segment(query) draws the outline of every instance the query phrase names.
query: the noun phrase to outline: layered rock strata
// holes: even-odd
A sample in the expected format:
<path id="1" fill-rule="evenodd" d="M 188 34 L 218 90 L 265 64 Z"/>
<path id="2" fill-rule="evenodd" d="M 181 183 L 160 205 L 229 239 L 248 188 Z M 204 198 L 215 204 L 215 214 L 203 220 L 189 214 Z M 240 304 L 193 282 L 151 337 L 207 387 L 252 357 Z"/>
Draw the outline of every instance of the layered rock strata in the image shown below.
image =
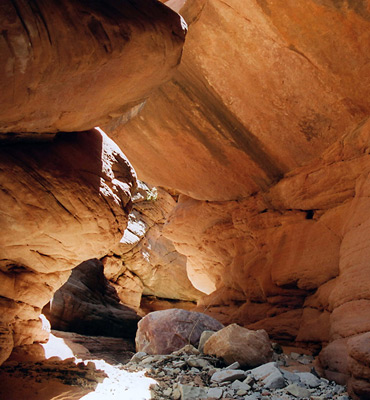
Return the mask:
<path id="1" fill-rule="evenodd" d="M 104 267 L 100 261 L 96 259 L 92 259 L 82 263 L 73 270 L 68 280 L 54 295 L 50 303 L 43 309 L 43 313 L 51 323 L 51 327 L 58 330 L 72 332 L 76 332 L 80 334 L 134 339 L 137 328 L 137 324 L 140 318 L 135 311 L 126 306 L 121 304 L 116 292 L 104 275 Z"/>
<path id="2" fill-rule="evenodd" d="M 37 333 L 42 324 L 38 317 L 43 306 L 49 301 L 53 294 L 68 278 L 72 268 L 93 255 L 100 257 L 107 253 L 122 237 L 131 203 L 131 192 L 136 184 L 135 172 L 119 148 L 100 130 L 58 135 L 53 143 L 22 144 L 1 146 L 1 225 L 5 233 L 1 237 L 1 282 L 0 290 L 2 313 L 3 338 L 8 338 L 8 346 L 1 346 L 6 359 L 14 346 L 27 345 L 47 338 L 48 332 Z"/>
<path id="3" fill-rule="evenodd" d="M 1 63 L 0 72 L 0 132 L 38 132 L 81 131 L 103 124 L 127 120 L 131 114 L 135 113 L 148 96 L 151 90 L 170 78 L 172 72 L 180 60 L 186 27 L 178 14 L 154 0 L 143 0 L 127 1 L 107 0 L 92 2 L 66 0 L 60 1 L 36 1 L 30 2 L 5 0 L 1 3 L 0 14 L 3 22 L 0 45 Z"/>
<path id="4" fill-rule="evenodd" d="M 302 342 L 320 349 L 323 344 L 369 332 L 369 271 L 365 260 L 368 253 L 368 187 L 370 167 L 369 146 L 369 42 L 369 7 L 367 3 L 310 1 L 294 5 L 279 1 L 250 1 L 242 3 L 232 0 L 208 2 L 190 2 L 194 7 L 175 1 L 167 2 L 185 13 L 190 25 L 181 66 L 171 81 L 158 89 L 147 103 L 141 114 L 113 132 L 114 138 L 125 143 L 128 155 L 142 178 L 150 183 L 176 189 L 182 194 L 165 227 L 164 234 L 174 242 L 177 250 L 188 257 L 188 274 L 195 287 L 209 295 L 198 310 L 210 312 L 225 323 L 236 322 L 253 329 L 266 329 L 275 339 Z M 357 376 L 359 393 L 364 393 L 366 371 L 357 372 L 351 357 L 343 375 Z M 363 358 L 366 350 L 356 353 L 357 361 Z M 142 142 L 151 143 L 143 150 L 137 151 Z M 334 365 L 325 364 L 327 370 L 338 368 Z M 347 355 L 352 350 L 344 346 Z"/>
<path id="5" fill-rule="evenodd" d="M 100 258 L 110 252 L 123 236 L 131 206 L 131 192 L 136 184 L 136 176 L 130 164 L 120 150 L 101 130 L 91 128 L 102 123 L 112 125 L 129 119 L 139 111 L 152 89 L 167 80 L 180 60 L 186 27 L 180 16 L 157 1 L 127 1 L 105 0 L 98 2 L 71 1 L 29 2 L 18 1 L 2 1 L 0 13 L 3 24 L 0 36 L 0 105 L 0 141 L 6 144 L 1 147 L 1 205 L 0 222 L 4 233 L 1 237 L 0 338 L 1 347 L 0 363 L 6 359 L 14 346 L 24 346 L 47 339 L 48 332 L 41 330 L 40 311 L 56 291 L 68 278 L 70 270 L 85 260 L 95 257 Z"/>
<path id="6" fill-rule="evenodd" d="M 156 309 L 163 307 L 168 308 L 179 306 L 183 308 L 190 308 L 195 306 L 195 302 L 203 293 L 194 288 L 187 275 L 187 260 L 185 256 L 177 252 L 172 242 L 162 234 L 163 227 L 170 213 L 176 205 L 176 200 L 167 192 L 161 188 L 149 188 L 145 183 L 138 181 L 138 187 L 133 197 L 133 208 L 129 215 L 128 225 L 118 245 L 114 248 L 112 253 L 102 259 L 105 275 L 116 289 L 121 302 L 142 313 L 151 308 L 150 304 L 154 302 Z"/>

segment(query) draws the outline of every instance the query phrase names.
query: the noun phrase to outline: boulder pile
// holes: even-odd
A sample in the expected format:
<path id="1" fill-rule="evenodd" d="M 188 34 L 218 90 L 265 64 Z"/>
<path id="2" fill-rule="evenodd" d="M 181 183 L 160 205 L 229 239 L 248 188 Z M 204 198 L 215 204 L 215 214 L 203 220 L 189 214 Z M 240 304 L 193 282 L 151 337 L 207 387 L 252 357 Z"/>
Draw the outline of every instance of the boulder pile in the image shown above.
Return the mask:
<path id="1" fill-rule="evenodd" d="M 149 355 L 143 352 L 137 352 L 123 368 L 133 372 L 145 370 L 147 375 L 155 379 L 158 383 L 152 387 L 152 399 L 191 400 L 207 399 L 270 400 L 306 399 L 319 400 L 331 399 L 340 400 L 346 400 L 350 399 L 345 387 L 318 376 L 313 367 L 312 372 L 291 372 L 287 370 L 289 361 L 286 356 L 274 354 L 275 361 L 267 363 L 252 369 L 245 370 L 236 362 L 226 367 L 219 358 L 207 355 L 190 345 L 187 345 L 183 348 L 168 355 Z M 300 356 L 303 364 L 312 363 L 312 357 Z"/>
<path id="2" fill-rule="evenodd" d="M 268 400 L 308 399 L 317 400 L 333 399 L 342 400 L 350 400 L 345 387 L 320 377 L 313 364 L 314 357 L 293 352 L 289 356 L 284 353 L 280 345 L 271 342 L 265 330 L 250 330 L 235 324 L 218 328 L 216 332 L 211 330 L 212 318 L 203 314 L 173 309 L 150 313 L 140 321 L 136 339 L 136 353 L 124 368 L 131 372 L 145 370 L 147 375 L 155 379 L 158 383 L 152 387 L 152 399 L 190 400 L 209 399 Z M 197 340 L 190 340 L 191 335 L 198 324 Z M 172 340 L 172 338 L 181 338 L 181 340 Z M 181 343 L 186 343 L 182 348 Z M 208 330 L 204 329 L 208 324 Z M 172 347 L 167 344 L 172 343 Z"/>

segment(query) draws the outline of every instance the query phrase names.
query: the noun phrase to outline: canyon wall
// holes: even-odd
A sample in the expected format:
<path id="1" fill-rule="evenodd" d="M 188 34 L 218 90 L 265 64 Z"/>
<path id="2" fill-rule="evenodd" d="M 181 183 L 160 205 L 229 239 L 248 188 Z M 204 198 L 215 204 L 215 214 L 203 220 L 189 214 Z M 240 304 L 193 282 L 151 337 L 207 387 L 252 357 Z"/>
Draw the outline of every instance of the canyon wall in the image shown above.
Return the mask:
<path id="1" fill-rule="evenodd" d="M 51 298 L 53 294 L 68 278 L 72 269 L 85 260 L 102 257 L 112 251 L 122 238 L 132 206 L 131 196 L 136 187 L 136 175 L 131 165 L 117 145 L 102 131 L 93 127 L 103 123 L 112 125 L 126 120 L 137 113 L 152 90 L 168 79 L 180 60 L 187 26 L 178 14 L 156 1 L 129 1 L 105 0 L 97 2 L 73 1 L 33 1 L 11 0 L 0 3 L 0 15 L 3 23 L 0 35 L 0 154 L 0 178 L 1 182 L 0 221 L 2 229 L 0 267 L 0 363 L 7 359 L 14 348 L 19 349 L 47 340 L 48 334 L 39 318 L 42 308 Z"/>
<path id="2" fill-rule="evenodd" d="M 187 256 L 188 275 L 196 288 L 207 294 L 199 303 L 198 310 L 210 313 L 225 323 L 235 322 L 251 328 L 265 328 L 275 340 L 304 344 L 318 351 L 324 346 L 320 359 L 327 376 L 342 381 L 349 378 L 354 392 L 361 396 L 370 396 L 369 371 L 370 285 L 368 255 L 370 251 L 368 225 L 370 159 L 369 155 L 370 125 L 370 2 L 307 1 L 293 2 L 252 0 L 245 2 L 217 1 L 166 2 L 182 13 L 189 24 L 182 62 L 173 79 L 154 92 L 140 114 L 111 133 L 118 143 L 124 143 L 126 152 L 141 178 L 153 184 L 176 189 L 182 193 L 164 228 L 164 234 L 174 242 L 178 251 Z"/>

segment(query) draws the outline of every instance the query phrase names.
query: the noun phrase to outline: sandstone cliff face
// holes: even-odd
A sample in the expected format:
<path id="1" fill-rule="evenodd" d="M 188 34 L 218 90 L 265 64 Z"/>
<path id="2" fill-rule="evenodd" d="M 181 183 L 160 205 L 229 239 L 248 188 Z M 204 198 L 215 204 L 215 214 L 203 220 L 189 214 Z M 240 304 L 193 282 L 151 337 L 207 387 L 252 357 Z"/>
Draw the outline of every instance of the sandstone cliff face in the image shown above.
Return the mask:
<path id="1" fill-rule="evenodd" d="M 188 257 L 188 274 L 195 287 L 209 295 L 202 300 L 199 310 L 207 310 L 224 322 L 237 322 L 251 328 L 264 328 L 276 339 L 301 342 L 319 347 L 338 342 L 349 359 L 339 368 L 334 358 L 322 356 L 323 365 L 329 375 L 333 372 L 352 377 L 354 390 L 359 396 L 368 393 L 366 337 L 358 336 L 355 352 L 347 339 L 368 333 L 370 316 L 368 252 L 368 191 L 370 167 L 369 146 L 370 9 L 368 2 L 338 2 L 313 0 L 308 2 L 256 1 L 241 2 L 228 1 L 191 2 L 194 6 L 181 9 L 182 2 L 171 1 L 167 3 L 178 7 L 186 13 L 190 25 L 181 66 L 171 81 L 160 87 L 148 101 L 141 114 L 112 133 L 118 142 L 125 143 L 126 152 L 141 177 L 151 183 L 177 189 L 182 194 L 164 229 L 164 234 L 174 242 L 178 251 Z M 150 143 L 143 149 L 138 150 L 141 143 Z"/>
<path id="2" fill-rule="evenodd" d="M 123 236 L 131 206 L 131 195 L 136 185 L 136 174 L 119 148 L 101 130 L 92 128 L 102 122 L 110 126 L 127 120 L 138 112 L 152 89 L 168 79 L 180 60 L 186 27 L 180 16 L 157 1 L 127 1 L 105 0 L 97 2 L 73 1 L 16 1 L 2 1 L 0 8 L 2 27 L 0 38 L 0 141 L 0 185 L 0 222 L 2 229 L 0 267 L 1 282 L 0 289 L 0 363 L 7 359 L 13 347 L 24 346 L 47 339 L 48 332 L 41 330 L 40 310 L 51 298 L 54 292 L 68 279 L 71 269 L 83 261 L 95 257 L 100 258 L 111 252 Z"/>
<path id="3" fill-rule="evenodd" d="M 136 186 L 135 172 L 119 148 L 102 131 L 95 130 L 87 132 L 60 134 L 54 142 L 45 144 L 30 144 L 1 146 L 1 226 L 5 233 L 1 237 L 1 283 L 0 292 L 2 307 L 2 324 L 6 332 L 12 332 L 14 346 L 27 345 L 47 337 L 46 332 L 40 337 L 34 334 L 41 322 L 38 318 L 42 308 L 51 298 L 54 292 L 68 279 L 71 269 L 92 255 L 102 256 L 115 246 L 122 236 L 127 220 L 127 215 L 131 205 L 131 192 Z M 12 346 L 6 349 L 8 356 Z"/>

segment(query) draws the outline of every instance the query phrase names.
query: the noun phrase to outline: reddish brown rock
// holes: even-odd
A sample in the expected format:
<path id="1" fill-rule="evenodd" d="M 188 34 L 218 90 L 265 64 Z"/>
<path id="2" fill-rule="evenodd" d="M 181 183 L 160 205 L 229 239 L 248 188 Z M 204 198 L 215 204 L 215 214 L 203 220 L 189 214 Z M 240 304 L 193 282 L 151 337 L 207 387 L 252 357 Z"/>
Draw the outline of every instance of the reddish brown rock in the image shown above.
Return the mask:
<path id="1" fill-rule="evenodd" d="M 369 24 L 367 7 L 354 7 L 311 0 L 298 6 L 281 1 L 270 4 L 260 1 L 251 1 L 242 4 L 236 0 L 228 0 L 223 2 L 205 2 L 202 12 L 195 17 L 185 15 L 189 8 L 189 1 L 181 8 L 177 7 L 191 22 L 180 67 L 171 82 L 164 85 L 151 96 L 141 114 L 126 125 L 118 128 L 114 135 L 125 144 L 129 157 L 141 178 L 153 184 L 175 188 L 196 199 L 213 200 L 238 199 L 267 188 L 285 173 L 316 158 L 345 133 L 349 132 L 369 114 Z M 340 186 L 352 179 L 350 169 L 344 164 L 335 168 L 350 174 L 337 181 L 332 189 L 328 184 L 326 192 L 346 192 L 348 188 Z M 151 145 L 144 149 L 139 145 L 149 141 Z M 321 170 L 322 179 L 331 178 Z M 361 87 L 360 93 L 356 93 L 355 87 Z"/>
<path id="2" fill-rule="evenodd" d="M 217 331 L 223 328 L 223 325 L 216 320 L 202 313 L 194 312 L 178 309 L 168 309 L 170 310 L 157 311 L 147 314 L 139 323 L 135 341 L 137 351 L 143 351 L 149 354 L 167 354 L 180 349 L 187 344 L 191 344 L 197 348 L 202 331 L 209 330 Z"/>
<path id="3" fill-rule="evenodd" d="M 204 354 L 213 355 L 222 359 L 229 365 L 235 362 L 239 363 L 241 367 L 252 368 L 271 361 L 273 352 L 267 333 L 263 330 L 257 330 L 257 331 L 246 329 L 235 324 L 232 324 L 220 330 L 214 334 L 205 342 L 203 350 Z"/>
<path id="4" fill-rule="evenodd" d="M 122 122 L 138 110 L 130 109 L 143 103 L 152 89 L 169 79 L 180 60 L 186 29 L 179 15 L 157 1 L 138 0 L 133 3 L 129 1 L 106 0 L 92 3 L 68 0 L 43 2 L 37 1 L 32 3 L 8 0 L 1 3 L 0 13 L 3 24 L 0 46 L 1 61 L 0 132 L 30 132 L 82 131 L 106 123 Z"/>
<path id="5" fill-rule="evenodd" d="M 194 288 L 187 275 L 187 257 L 177 252 L 172 242 L 162 234 L 163 228 L 168 216 L 177 203 L 170 194 L 161 188 L 150 188 L 144 183 L 139 181 L 138 188 L 133 197 L 133 209 L 129 215 L 128 225 L 120 242 L 113 250 L 113 254 L 109 254 L 103 259 L 105 275 L 115 287 L 122 302 L 137 310 L 141 308 L 142 296 L 160 297 L 159 303 L 167 300 L 174 301 L 179 305 L 182 300 L 187 308 L 193 307 L 196 300 L 203 294 Z M 186 305 L 185 301 L 194 302 Z"/>
<path id="6" fill-rule="evenodd" d="M 87 335 L 103 336 L 127 338 L 134 338 L 137 330 L 137 323 L 140 318 L 135 311 L 126 306 L 121 304 L 115 290 L 105 277 L 103 272 L 104 268 L 103 264 L 97 259 L 92 259 L 82 263 L 73 270 L 68 280 L 60 289 L 56 291 L 52 299 L 48 305 L 44 307 L 43 312 L 50 322 L 52 329 L 74 332 Z"/>
<path id="7" fill-rule="evenodd" d="M 71 269 L 81 262 L 94 256 L 100 257 L 110 251 L 122 237 L 131 203 L 131 192 L 136 184 L 135 172 L 119 148 L 102 131 L 93 130 L 85 132 L 69 134 L 58 134 L 54 141 L 45 143 L 27 143 L 2 146 L 0 171 L 1 188 L 1 211 L 0 224 L 7 234 L 1 236 L 0 244 L 2 253 L 0 265 L 1 284 L 0 288 L 2 317 L 2 322 L 11 324 L 15 345 L 26 345 L 46 338 L 38 318 L 42 308 L 50 299 L 55 291 L 68 279 Z"/>

